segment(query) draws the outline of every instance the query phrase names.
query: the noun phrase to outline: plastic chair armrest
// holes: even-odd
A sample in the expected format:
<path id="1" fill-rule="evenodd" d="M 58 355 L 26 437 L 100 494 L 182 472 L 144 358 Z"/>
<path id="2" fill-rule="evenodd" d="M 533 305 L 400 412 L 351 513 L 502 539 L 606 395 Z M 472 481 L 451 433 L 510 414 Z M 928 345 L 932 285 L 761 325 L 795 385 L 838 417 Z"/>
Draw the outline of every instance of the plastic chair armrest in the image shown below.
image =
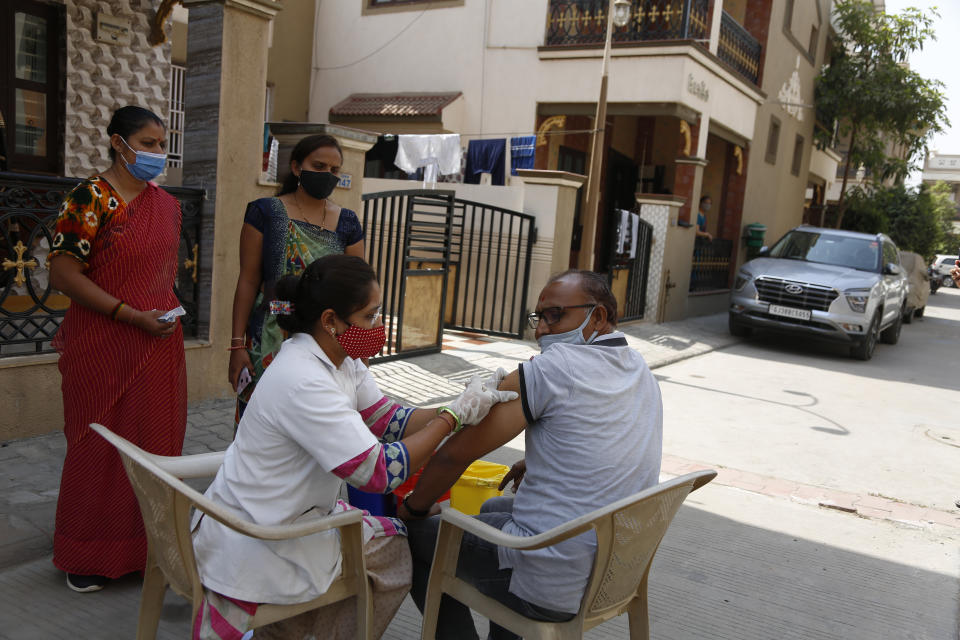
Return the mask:
<path id="1" fill-rule="evenodd" d="M 704 473 L 695 477 L 692 484 L 691 493 L 712 481 L 717 475 L 717 472 L 710 470 L 704 470 L 710 473 Z"/>
<path id="2" fill-rule="evenodd" d="M 362 521 L 362 512 L 358 510 L 347 511 L 304 522 L 286 525 L 257 525 L 237 516 L 220 506 L 205 499 L 203 504 L 193 502 L 197 509 L 222 524 L 246 536 L 266 540 L 281 540 L 297 538 L 332 529 L 339 528 Z"/>
<path id="3" fill-rule="evenodd" d="M 221 451 L 180 457 L 158 457 L 154 460 L 159 466 L 172 475 L 181 479 L 212 477 L 216 475 L 222 463 L 225 452 Z"/>
<path id="4" fill-rule="evenodd" d="M 525 550 L 531 550 L 551 546 L 569 538 L 580 534 L 593 528 L 593 520 L 586 520 L 580 519 L 569 522 L 534 536 L 517 536 L 504 533 L 500 530 L 450 507 L 444 507 L 441 516 L 444 521 L 485 540 L 504 547 Z"/>
<path id="5" fill-rule="evenodd" d="M 703 470 L 681 476 L 662 484 L 650 487 L 638 494 L 629 496 L 534 536 L 515 536 L 507 534 L 451 507 L 444 507 L 441 516 L 444 521 L 488 541 L 504 547 L 527 550 L 531 550 L 551 546 L 594 528 L 599 518 L 604 517 L 638 500 L 663 490 L 666 485 L 691 482 L 691 492 L 706 484 L 716 477 L 716 470 Z"/>

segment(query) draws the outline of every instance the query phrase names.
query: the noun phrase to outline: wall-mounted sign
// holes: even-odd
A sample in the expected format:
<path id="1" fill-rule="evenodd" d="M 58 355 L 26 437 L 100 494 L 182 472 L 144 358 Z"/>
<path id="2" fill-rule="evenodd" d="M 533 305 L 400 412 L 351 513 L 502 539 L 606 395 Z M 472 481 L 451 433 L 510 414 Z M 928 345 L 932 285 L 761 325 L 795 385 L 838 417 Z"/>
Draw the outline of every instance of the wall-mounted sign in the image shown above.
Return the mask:
<path id="1" fill-rule="evenodd" d="M 954 156 L 948 157 L 934 157 L 929 160 L 928 167 L 934 169 L 949 169 L 960 168 L 960 157 Z"/>
<path id="2" fill-rule="evenodd" d="M 803 121 L 804 117 L 803 108 L 803 99 L 800 76 L 799 77 L 800 57 L 798 54 L 796 61 L 795 69 L 787 80 L 783 84 L 778 93 L 778 99 L 783 109 L 799 121 Z"/>
<path id="3" fill-rule="evenodd" d="M 693 75 L 689 73 L 688 78 L 687 89 L 690 94 L 704 101 L 709 101 L 709 90 L 705 81 L 696 81 Z"/>
<path id="4" fill-rule="evenodd" d="M 352 185 L 352 175 L 345 173 L 341 173 L 339 183 L 338 181 L 337 187 L 345 189 L 350 189 Z"/>
<path id="5" fill-rule="evenodd" d="M 132 41 L 131 26 L 130 19 L 118 17 L 100 12 L 96 14 L 96 33 L 95 37 L 96 41 L 114 45 L 130 45 Z"/>

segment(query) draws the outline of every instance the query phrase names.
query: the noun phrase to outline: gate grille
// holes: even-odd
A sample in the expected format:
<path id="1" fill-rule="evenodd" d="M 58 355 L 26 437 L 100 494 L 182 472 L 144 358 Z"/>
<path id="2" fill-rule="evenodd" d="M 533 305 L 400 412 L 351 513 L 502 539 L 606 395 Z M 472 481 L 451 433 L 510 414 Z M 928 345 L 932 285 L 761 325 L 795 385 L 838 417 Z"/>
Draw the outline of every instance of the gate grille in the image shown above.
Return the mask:
<path id="1" fill-rule="evenodd" d="M 405 347 L 404 324 L 405 299 L 408 277 L 446 275 L 449 269 L 453 202 L 454 191 L 435 191 L 400 190 L 363 195 L 362 225 L 366 233 L 366 258 L 377 274 L 382 292 L 382 313 L 387 338 L 385 346 L 375 361 L 383 361 L 405 356 L 439 352 L 441 347 L 442 321 L 437 323 L 438 330 L 436 336 L 411 336 L 408 323 L 406 341 L 420 345 L 429 342 L 429 346 Z M 445 303 L 447 287 L 445 276 L 440 297 L 441 305 Z"/>
<path id="2" fill-rule="evenodd" d="M 451 262 L 452 298 L 446 309 L 445 324 L 449 328 L 515 338 L 523 338 L 532 247 L 536 239 L 535 218 L 531 215 L 457 198 L 455 202 Z"/>
<path id="3" fill-rule="evenodd" d="M 443 327 L 513 338 L 523 338 L 533 244 L 536 240 L 535 216 L 482 203 L 454 198 L 454 191 L 422 190 L 398 190 L 364 195 L 362 221 L 367 241 L 367 259 L 377 272 L 383 293 L 383 313 L 388 341 L 379 360 L 415 353 L 403 347 L 404 286 L 405 276 L 436 275 L 438 266 L 445 272 L 442 307 Z"/>

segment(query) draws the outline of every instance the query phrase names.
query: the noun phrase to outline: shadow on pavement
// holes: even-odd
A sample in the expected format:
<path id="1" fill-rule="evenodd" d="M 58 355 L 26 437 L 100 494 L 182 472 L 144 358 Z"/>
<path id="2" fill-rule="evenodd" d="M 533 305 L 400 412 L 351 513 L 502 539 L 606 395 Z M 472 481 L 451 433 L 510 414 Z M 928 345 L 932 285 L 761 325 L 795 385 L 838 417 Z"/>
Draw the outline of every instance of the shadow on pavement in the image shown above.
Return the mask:
<path id="1" fill-rule="evenodd" d="M 770 639 L 946 639 L 956 635 L 958 583 L 956 576 L 925 571 L 909 565 L 896 563 L 735 521 L 689 506 L 683 507 L 669 531 L 655 561 L 650 581 L 651 638 Z M 956 568 L 944 566 L 946 572 Z"/>
<path id="2" fill-rule="evenodd" d="M 661 640 L 690 638 L 807 640 L 904 639 L 944 639 L 956 636 L 958 586 L 956 577 L 877 558 L 865 553 L 854 552 L 731 520 L 688 504 L 682 508 L 660 547 L 650 578 L 651 637 Z M 77 595 L 66 588 L 62 574 L 45 558 L 0 572 L 0 639 L 29 640 L 87 637 L 108 640 L 133 638 L 138 611 L 139 579 L 134 575 L 112 583 L 102 593 Z M 158 639 L 189 638 L 189 604 L 168 593 Z M 420 618 L 408 599 L 383 638 L 390 640 L 418 639 Z M 627 638 L 625 615 L 586 633 L 586 639 Z"/>

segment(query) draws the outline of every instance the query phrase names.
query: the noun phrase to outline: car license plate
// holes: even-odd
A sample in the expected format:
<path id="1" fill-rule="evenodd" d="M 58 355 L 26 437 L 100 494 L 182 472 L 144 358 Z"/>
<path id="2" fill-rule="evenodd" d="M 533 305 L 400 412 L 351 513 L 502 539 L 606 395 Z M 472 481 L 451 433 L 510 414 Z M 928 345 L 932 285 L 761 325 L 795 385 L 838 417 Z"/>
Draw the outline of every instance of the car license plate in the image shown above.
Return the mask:
<path id="1" fill-rule="evenodd" d="M 770 304 L 768 312 L 773 315 L 792 318 L 804 320 L 810 320 L 812 315 L 810 310 L 796 309 L 794 308 Z"/>

